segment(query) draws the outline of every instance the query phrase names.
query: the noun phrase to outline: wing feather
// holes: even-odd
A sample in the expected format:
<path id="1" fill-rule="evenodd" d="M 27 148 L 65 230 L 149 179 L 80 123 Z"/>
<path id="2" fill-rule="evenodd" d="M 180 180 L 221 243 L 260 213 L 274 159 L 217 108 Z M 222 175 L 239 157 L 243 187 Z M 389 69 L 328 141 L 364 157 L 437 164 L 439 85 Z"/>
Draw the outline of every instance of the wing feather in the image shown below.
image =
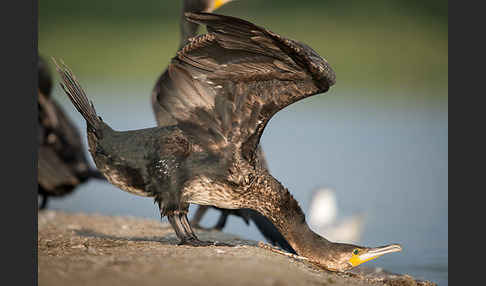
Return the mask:
<path id="1" fill-rule="evenodd" d="M 187 20 L 206 25 L 209 33 L 191 39 L 187 45 L 180 50 L 169 66 L 169 76 L 170 84 L 178 93 L 158 98 L 160 105 L 176 120 L 179 127 L 192 136 L 197 142 L 218 150 L 229 148 L 241 151 L 244 158 L 253 161 L 260 138 L 267 123 L 274 114 L 290 104 L 309 96 L 327 91 L 335 82 L 335 75 L 329 64 L 307 45 L 290 40 L 251 23 L 237 18 L 207 13 L 186 13 Z"/>

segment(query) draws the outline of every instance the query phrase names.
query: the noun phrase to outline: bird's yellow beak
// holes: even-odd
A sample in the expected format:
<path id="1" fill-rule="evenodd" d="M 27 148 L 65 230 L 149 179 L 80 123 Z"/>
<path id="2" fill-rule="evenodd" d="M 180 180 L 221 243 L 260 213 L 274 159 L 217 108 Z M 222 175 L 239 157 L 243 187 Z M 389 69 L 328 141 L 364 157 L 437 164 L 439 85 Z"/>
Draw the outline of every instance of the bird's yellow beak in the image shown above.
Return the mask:
<path id="1" fill-rule="evenodd" d="M 358 254 L 353 253 L 353 255 L 349 261 L 352 265 L 354 267 L 366 262 L 372 260 L 381 256 L 385 254 L 394 252 L 398 252 L 402 250 L 402 247 L 398 244 L 391 244 L 393 245 L 384 246 L 360 251 Z"/>
<path id="2" fill-rule="evenodd" d="M 212 9 L 213 11 L 217 9 L 225 4 L 230 1 L 232 0 L 214 0 L 213 9 Z"/>

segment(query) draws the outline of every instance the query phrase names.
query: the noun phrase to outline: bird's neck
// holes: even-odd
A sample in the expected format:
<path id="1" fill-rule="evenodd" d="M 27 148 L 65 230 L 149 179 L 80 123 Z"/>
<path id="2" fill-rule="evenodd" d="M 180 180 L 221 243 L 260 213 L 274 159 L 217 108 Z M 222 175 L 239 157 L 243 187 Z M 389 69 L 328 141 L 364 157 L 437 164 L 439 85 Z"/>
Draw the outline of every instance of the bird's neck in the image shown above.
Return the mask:
<path id="1" fill-rule="evenodd" d="M 183 18 L 180 25 L 181 25 L 180 30 L 181 28 L 181 36 L 179 46 L 179 50 L 183 48 L 188 42 L 188 39 L 196 36 L 198 31 L 199 25 L 188 21 L 184 18 Z"/>
<path id="2" fill-rule="evenodd" d="M 181 35 L 179 46 L 179 50 L 183 48 L 187 43 L 189 38 L 196 36 L 198 32 L 199 24 L 187 21 L 184 14 L 187 12 L 198 12 L 205 11 L 206 7 L 206 1 L 190 1 L 184 0 L 182 4 L 183 5 L 180 25 Z"/>
<path id="3" fill-rule="evenodd" d="M 313 232 L 307 224 L 305 219 L 305 215 L 297 202 L 285 187 L 265 170 L 260 175 L 256 177 L 251 185 L 251 190 L 245 194 L 244 203 L 244 207 L 253 209 L 270 219 L 292 247 L 299 255 L 312 259 L 316 253 L 316 249 L 324 250 L 330 248 L 333 243 Z"/>

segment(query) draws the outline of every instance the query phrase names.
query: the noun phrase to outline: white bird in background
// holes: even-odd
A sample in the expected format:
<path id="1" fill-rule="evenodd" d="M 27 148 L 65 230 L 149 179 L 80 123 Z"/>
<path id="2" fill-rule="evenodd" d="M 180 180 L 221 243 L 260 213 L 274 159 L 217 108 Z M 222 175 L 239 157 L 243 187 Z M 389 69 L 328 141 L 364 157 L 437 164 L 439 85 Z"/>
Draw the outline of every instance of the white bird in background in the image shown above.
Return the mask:
<path id="1" fill-rule="evenodd" d="M 364 226 L 364 215 L 360 214 L 345 218 L 340 221 L 336 222 L 335 221 L 337 214 L 337 202 L 334 190 L 327 188 L 320 188 L 313 192 L 309 213 L 309 224 L 314 231 L 320 235 L 334 242 L 344 242 L 354 244 L 359 242 Z"/>

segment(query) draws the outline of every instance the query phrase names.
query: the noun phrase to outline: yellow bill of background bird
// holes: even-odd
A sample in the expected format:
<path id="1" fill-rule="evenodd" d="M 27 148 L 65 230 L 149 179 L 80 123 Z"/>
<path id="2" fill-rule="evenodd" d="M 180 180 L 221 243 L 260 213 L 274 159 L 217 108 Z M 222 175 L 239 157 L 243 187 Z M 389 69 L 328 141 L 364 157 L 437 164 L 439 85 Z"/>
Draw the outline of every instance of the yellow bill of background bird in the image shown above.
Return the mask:
<path id="1" fill-rule="evenodd" d="M 215 0 L 213 1 L 213 5 L 212 9 L 213 11 L 217 9 L 227 3 L 231 1 L 232 0 Z"/>

